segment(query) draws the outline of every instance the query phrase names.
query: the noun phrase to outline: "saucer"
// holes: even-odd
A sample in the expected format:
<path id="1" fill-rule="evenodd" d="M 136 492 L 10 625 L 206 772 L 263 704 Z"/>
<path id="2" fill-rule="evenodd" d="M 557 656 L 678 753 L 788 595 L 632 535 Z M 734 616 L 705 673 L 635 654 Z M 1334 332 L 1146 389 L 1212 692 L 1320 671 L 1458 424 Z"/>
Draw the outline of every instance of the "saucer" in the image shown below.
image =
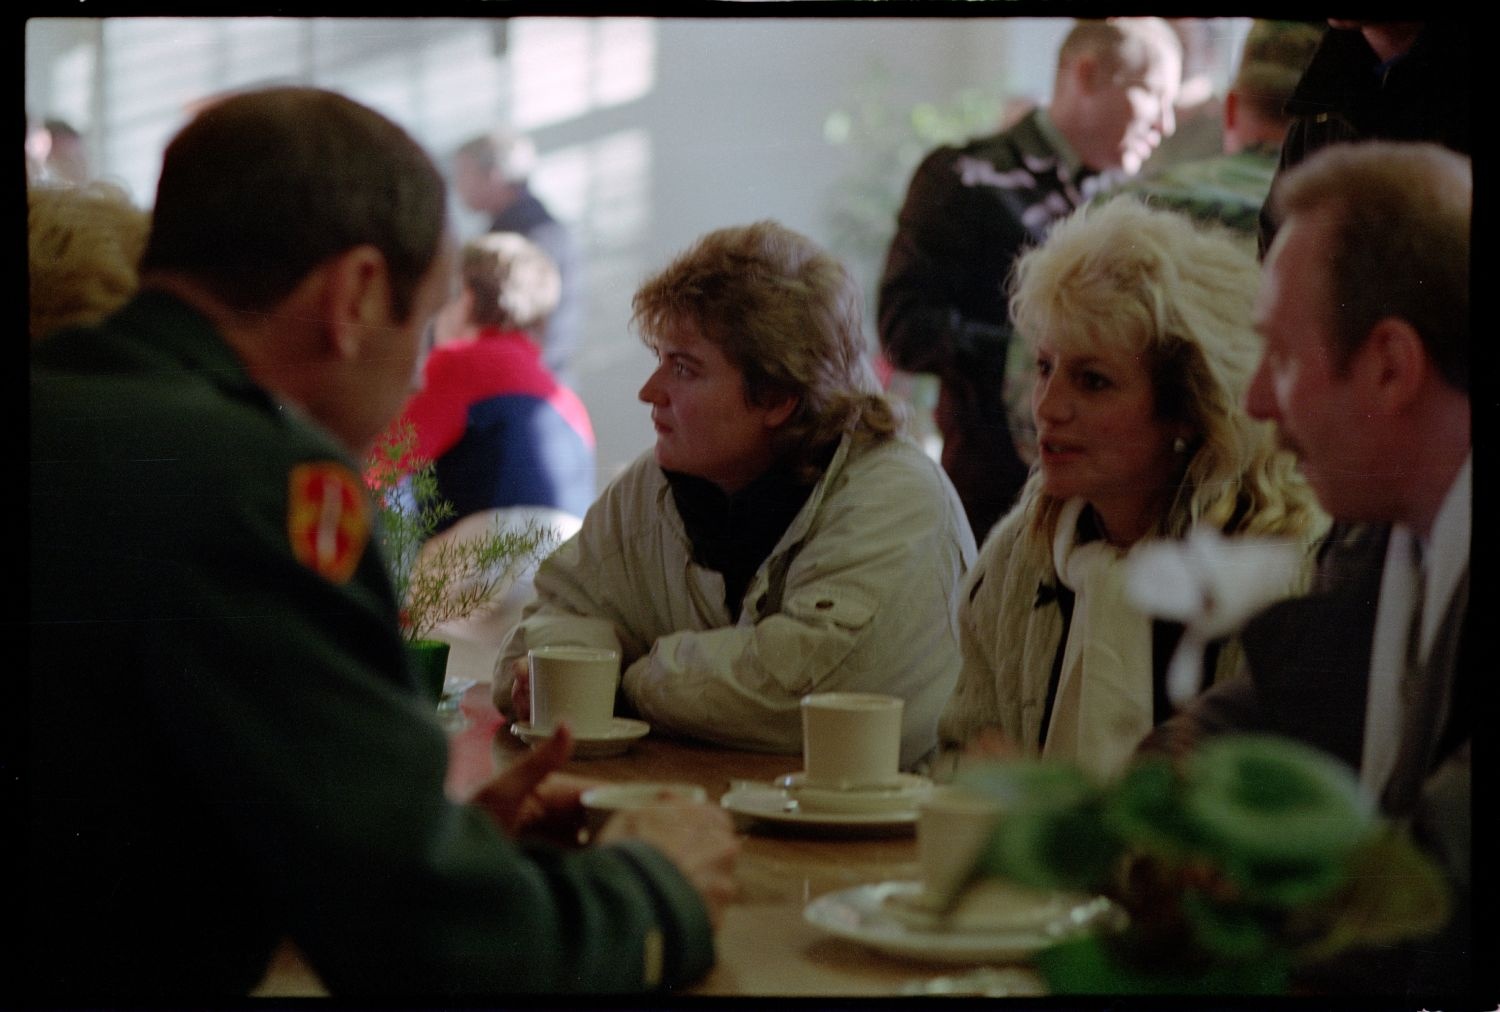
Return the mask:
<path id="1" fill-rule="evenodd" d="M 574 732 L 574 758 L 583 759 L 611 757 L 624 753 L 633 742 L 646 735 L 650 728 L 646 722 L 627 718 L 614 717 L 608 731 L 601 735 L 585 735 Z M 552 729 L 536 729 L 528 722 L 513 722 L 510 726 L 511 733 L 529 745 L 545 740 L 551 736 Z"/>
<path id="2" fill-rule="evenodd" d="M 939 900 L 926 890 L 892 892 L 885 900 L 885 912 L 909 928 L 927 932 L 1009 932 L 1044 930 L 1087 901 L 1090 897 L 1054 891 L 1033 889 L 999 879 L 982 879 L 967 887 L 951 910 L 942 911 Z"/>
<path id="3" fill-rule="evenodd" d="M 653 781 L 605 784 L 584 790 L 579 799 L 585 813 L 587 829 L 595 833 L 610 816 L 618 812 L 641 807 L 667 799 L 678 799 L 702 804 L 708 801 L 707 791 L 701 786 L 693 783 Z"/>
<path id="4" fill-rule="evenodd" d="M 891 915 L 893 897 L 921 894 L 921 883 L 895 881 L 856 886 L 819 896 L 804 907 L 804 920 L 827 933 L 888 955 L 930 963 L 975 965 L 1025 961 L 1042 949 L 1097 933 L 1117 930 L 1122 926 L 1123 912 L 1104 897 L 1093 897 L 1071 906 L 1064 904 L 1057 917 L 1026 928 L 1002 930 L 929 931 L 914 927 Z"/>
<path id="5" fill-rule="evenodd" d="M 896 779 L 890 783 L 837 788 L 827 787 L 807 782 L 803 772 L 794 772 L 778 778 L 774 783 L 797 801 L 800 807 L 810 812 L 873 813 L 912 810 L 931 791 L 933 784 L 928 778 L 913 774 L 898 774 Z"/>
<path id="6" fill-rule="evenodd" d="M 917 816 L 915 808 L 892 811 L 841 812 L 809 810 L 784 790 L 770 783 L 736 781 L 720 800 L 720 805 L 733 814 L 742 826 L 754 826 L 794 832 L 836 836 L 858 836 L 908 834 L 914 832 Z"/>

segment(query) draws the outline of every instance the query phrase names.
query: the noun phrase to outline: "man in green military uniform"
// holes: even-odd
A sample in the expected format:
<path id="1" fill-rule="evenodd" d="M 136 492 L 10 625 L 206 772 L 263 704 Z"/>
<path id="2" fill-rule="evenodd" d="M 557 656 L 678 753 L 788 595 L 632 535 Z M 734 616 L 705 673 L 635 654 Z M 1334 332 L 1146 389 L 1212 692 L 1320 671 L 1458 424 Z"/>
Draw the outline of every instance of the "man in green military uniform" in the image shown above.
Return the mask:
<path id="1" fill-rule="evenodd" d="M 226 98 L 202 112 L 167 148 L 138 298 L 97 328 L 63 331 L 34 351 L 30 395 L 30 734 L 27 755 L 24 990 L 38 1000 L 175 1000 L 243 994 L 260 978 L 275 944 L 289 936 L 334 994 L 411 995 L 640 990 L 690 981 L 713 962 L 712 923 L 731 894 L 735 840 L 722 811 L 675 804 L 606 825 L 599 846 L 571 852 L 520 844 L 516 837 L 570 825 L 580 815 L 576 790 L 546 778 L 571 752 L 565 729 L 461 806 L 444 798 L 447 743 L 404 662 L 391 583 L 371 539 L 372 514 L 355 464 L 405 399 L 418 366 L 421 330 L 448 292 L 452 257 L 440 173 L 401 128 L 354 102 L 316 89 L 283 88 Z"/>

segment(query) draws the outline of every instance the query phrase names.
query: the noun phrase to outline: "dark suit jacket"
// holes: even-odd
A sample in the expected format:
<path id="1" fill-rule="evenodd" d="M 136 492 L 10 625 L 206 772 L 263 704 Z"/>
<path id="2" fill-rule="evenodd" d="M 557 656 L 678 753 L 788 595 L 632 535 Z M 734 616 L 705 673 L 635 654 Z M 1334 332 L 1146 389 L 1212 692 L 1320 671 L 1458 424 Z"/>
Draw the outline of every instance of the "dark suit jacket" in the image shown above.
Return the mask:
<path id="1" fill-rule="evenodd" d="M 1320 551 L 1314 584 L 1307 595 L 1277 603 L 1252 620 L 1241 635 L 1250 678 L 1230 680 L 1206 694 L 1181 718 L 1193 722 L 1197 731 L 1257 730 L 1286 735 L 1322 748 L 1356 768 L 1360 765 L 1371 655 L 1379 591 L 1389 528 L 1339 525 L 1330 532 Z M 1395 767 L 1382 799 L 1382 808 L 1391 817 L 1408 817 L 1419 802 L 1422 783 L 1471 736 L 1470 681 L 1466 629 L 1469 578 L 1467 566 L 1446 612 L 1424 670 L 1403 679 L 1401 688 L 1406 714 Z"/>
<path id="2" fill-rule="evenodd" d="M 1357 768 L 1361 758 L 1370 663 L 1381 578 L 1389 527 L 1335 525 L 1320 548 L 1316 577 L 1307 595 L 1277 603 L 1253 619 L 1241 635 L 1248 671 L 1246 676 L 1219 683 L 1156 731 L 1142 747 L 1182 749 L 1185 743 L 1205 735 L 1247 730 L 1280 734 L 1317 746 Z M 1423 669 L 1402 679 L 1403 727 L 1394 769 L 1380 802 L 1386 816 L 1410 824 L 1415 838 L 1443 864 L 1455 888 L 1456 907 L 1453 925 L 1440 939 L 1399 954 L 1384 951 L 1377 967 L 1360 966 L 1359 985 L 1377 990 L 1462 991 L 1471 970 L 1469 944 L 1470 828 L 1471 824 L 1470 747 L 1473 708 L 1472 641 L 1467 629 L 1469 570 L 1465 567 Z"/>

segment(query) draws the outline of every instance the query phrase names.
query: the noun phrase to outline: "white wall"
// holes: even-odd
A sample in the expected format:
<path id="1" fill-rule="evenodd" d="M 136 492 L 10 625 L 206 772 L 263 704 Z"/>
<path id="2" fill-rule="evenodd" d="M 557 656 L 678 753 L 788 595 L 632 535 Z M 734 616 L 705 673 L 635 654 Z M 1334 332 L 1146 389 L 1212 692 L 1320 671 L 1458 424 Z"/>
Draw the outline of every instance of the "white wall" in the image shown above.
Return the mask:
<path id="1" fill-rule="evenodd" d="M 63 114 L 84 130 L 99 161 L 97 171 L 124 180 L 142 204 L 149 202 L 162 147 L 199 96 L 268 79 L 335 87 L 397 119 L 441 158 L 466 137 L 512 117 L 536 139 L 543 158 L 533 184 L 561 217 L 574 222 L 583 244 L 589 279 L 585 337 L 577 364 L 578 387 L 599 432 L 601 485 L 652 442 L 647 413 L 634 396 L 649 370 L 650 356 L 627 329 L 630 296 L 637 282 L 705 231 L 769 216 L 830 246 L 830 201 L 860 167 L 861 154 L 824 139 L 825 118 L 879 81 L 893 114 L 903 115 L 918 102 L 945 103 L 964 88 L 1023 91 L 1045 99 L 1065 19 L 995 18 L 909 19 L 851 17 L 832 19 L 777 18 L 254 19 L 32 19 L 27 28 L 27 109 L 35 116 Z M 851 252 L 851 265 L 863 285 L 873 285 L 879 263 Z M 472 232 L 481 222 L 459 213 L 460 231 Z"/>
<path id="2" fill-rule="evenodd" d="M 601 475 L 606 478 L 652 442 L 649 418 L 634 396 L 652 366 L 650 356 L 626 328 L 633 285 L 708 230 L 769 217 L 828 244 L 827 209 L 832 190 L 854 166 L 850 152 L 832 147 L 824 138 L 824 119 L 880 66 L 890 75 L 894 104 L 943 99 L 975 78 L 995 76 L 969 64 L 977 50 L 1001 55 L 1015 27 L 992 20 L 666 20 L 658 25 L 658 86 L 639 106 L 640 121 L 651 133 L 650 226 L 628 260 L 619 264 L 610 284 L 591 288 L 588 354 L 580 363 L 579 390 L 599 425 Z M 854 264 L 862 284 L 873 284 L 873 265 Z"/>

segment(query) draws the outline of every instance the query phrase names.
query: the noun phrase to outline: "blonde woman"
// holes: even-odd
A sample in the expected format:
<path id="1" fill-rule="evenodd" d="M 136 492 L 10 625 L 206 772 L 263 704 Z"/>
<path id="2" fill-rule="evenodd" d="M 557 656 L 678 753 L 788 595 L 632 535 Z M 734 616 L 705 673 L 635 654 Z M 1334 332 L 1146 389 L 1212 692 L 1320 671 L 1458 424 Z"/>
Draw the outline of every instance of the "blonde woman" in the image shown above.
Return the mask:
<path id="1" fill-rule="evenodd" d="M 97 323 L 124 305 L 137 290 L 139 264 L 149 229 L 149 214 L 134 206 L 125 191 L 107 182 L 97 181 L 81 185 L 37 182 L 28 186 L 29 319 L 30 339 L 34 343 L 62 327 Z"/>
<path id="2" fill-rule="evenodd" d="M 1240 404 L 1261 350 L 1250 320 L 1259 271 L 1254 256 L 1224 230 L 1122 198 L 1077 212 L 1019 260 L 1011 282 L 1012 321 L 1034 352 L 1037 375 L 1031 398 L 1040 456 L 1017 505 L 991 532 L 965 582 L 960 601 L 961 676 L 939 725 L 947 745 L 1060 757 L 1107 776 L 1117 770 L 1152 726 L 1169 715 L 1163 676 L 1182 627 L 1150 620 L 1125 598 L 1123 561 L 1145 539 L 1179 537 L 1201 522 L 1225 532 L 1290 539 L 1307 548 L 1326 525 L 1290 456 L 1277 450 L 1270 428 L 1249 418 Z M 1206 682 L 1236 670 L 1238 645 L 1219 641 L 1205 661 Z"/>

